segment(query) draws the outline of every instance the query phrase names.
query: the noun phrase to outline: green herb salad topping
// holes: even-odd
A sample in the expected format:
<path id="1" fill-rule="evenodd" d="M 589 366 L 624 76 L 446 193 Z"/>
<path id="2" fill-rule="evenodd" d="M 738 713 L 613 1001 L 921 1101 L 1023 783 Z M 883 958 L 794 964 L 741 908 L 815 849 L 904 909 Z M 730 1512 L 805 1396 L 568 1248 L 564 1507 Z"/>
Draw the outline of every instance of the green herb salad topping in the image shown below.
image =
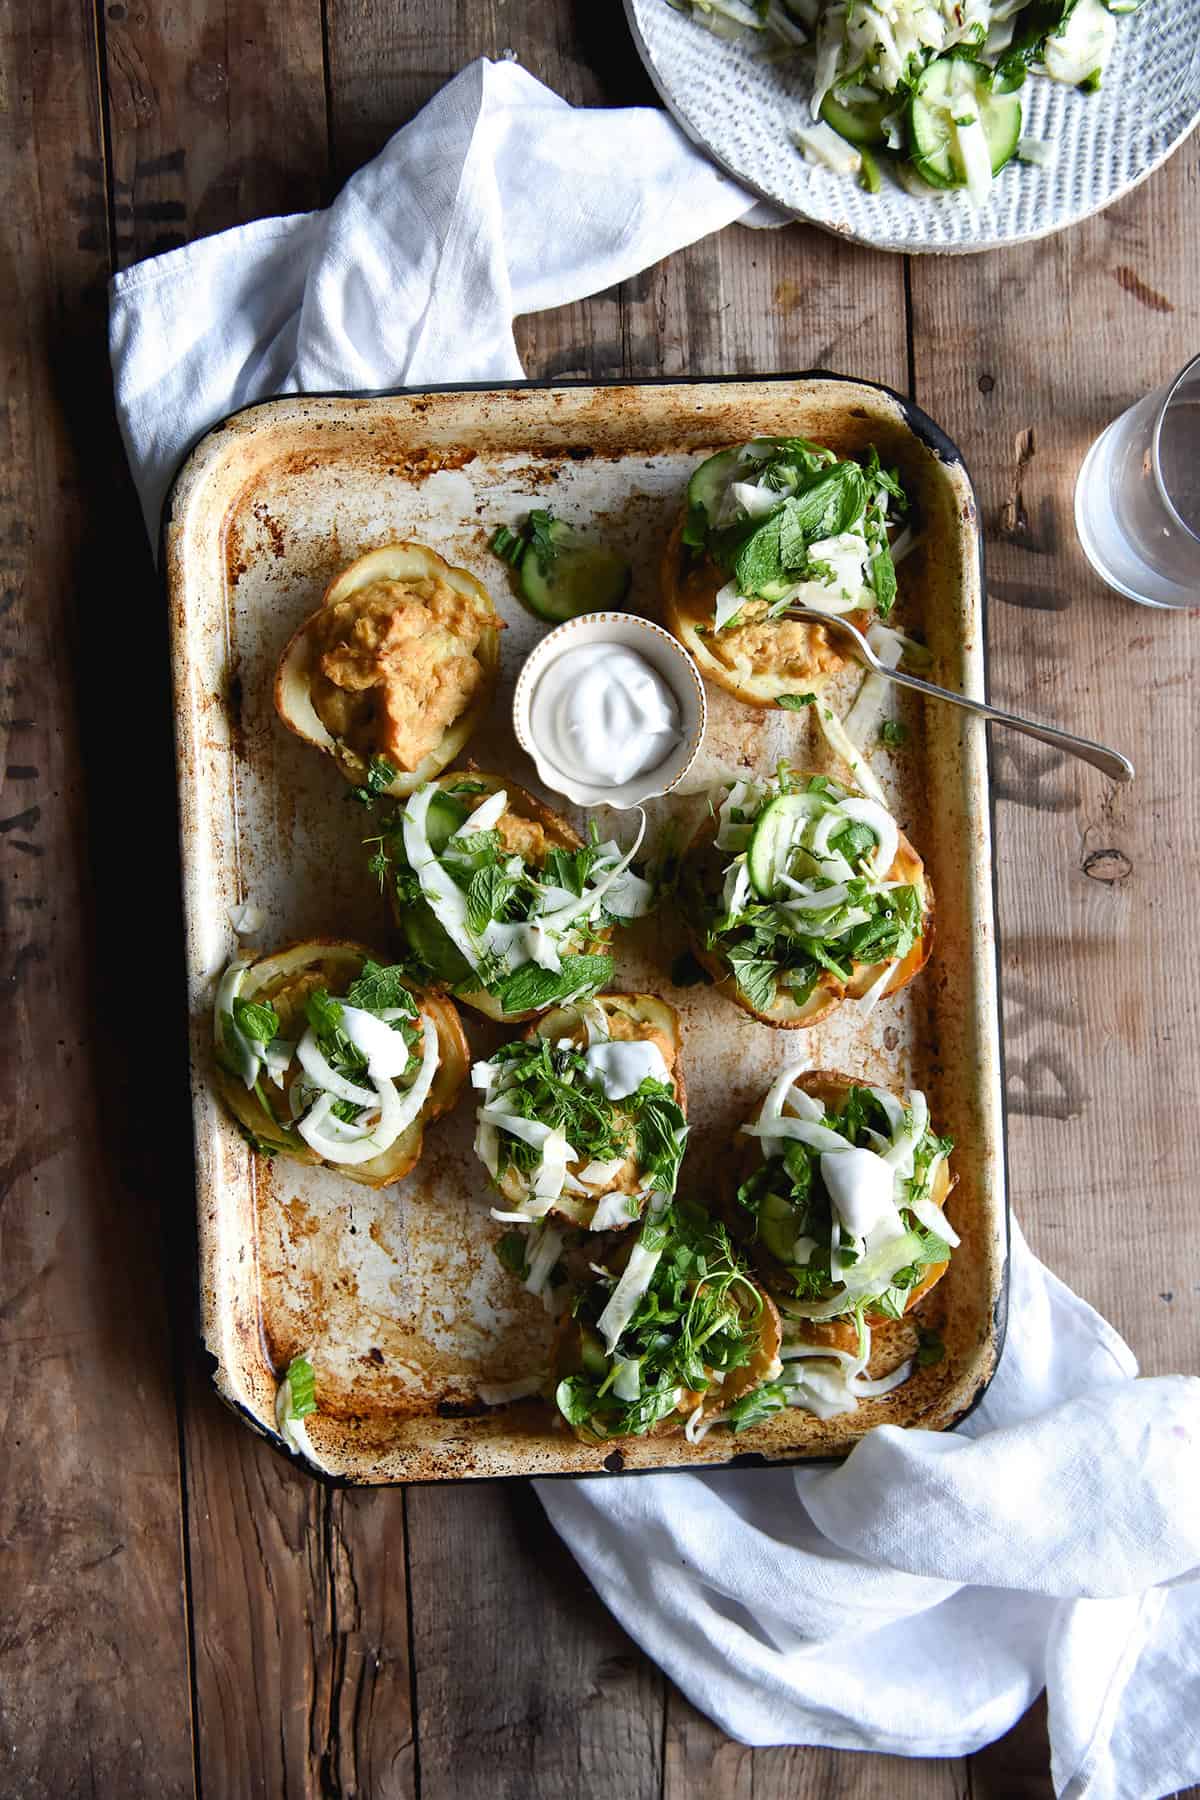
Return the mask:
<path id="1" fill-rule="evenodd" d="M 623 1251 L 612 1259 L 611 1267 L 575 1295 L 570 1319 L 563 1328 L 555 1400 L 562 1417 L 580 1434 L 598 1440 L 645 1434 L 683 1408 L 687 1410 L 687 1435 L 696 1438 L 705 1415 L 715 1408 L 738 1430 L 758 1419 L 753 1390 L 765 1375 L 777 1374 L 778 1320 L 775 1310 L 735 1253 L 724 1229 L 694 1207 L 678 1202 L 648 1216 L 622 1265 Z"/>
<path id="2" fill-rule="evenodd" d="M 1042 164 L 1052 159 L 1053 145 L 1023 137 L 1022 89 L 1030 70 L 1090 92 L 1098 87 L 1115 41 L 1117 16 L 1138 10 L 1142 0 L 666 0 L 720 36 L 757 41 L 771 57 L 793 58 L 811 72 L 810 118 L 799 115 L 791 138 L 807 158 L 843 175 L 854 175 L 868 192 L 880 190 L 880 166 L 890 166 L 903 187 L 914 194 L 932 195 L 963 188 L 976 208 L 985 205 L 996 176 L 1013 159 Z"/>
<path id="3" fill-rule="evenodd" d="M 883 468 L 874 448 L 862 460 L 839 459 L 834 451 L 805 439 L 764 437 L 716 454 L 698 467 L 691 478 L 682 542 L 689 551 L 711 557 L 728 579 L 716 595 L 713 625 L 718 632 L 745 621 L 781 618 L 796 606 L 837 614 L 867 609 L 884 620 L 893 608 L 897 584 L 888 527 L 907 511 L 907 499 L 896 472 Z"/>
<path id="4" fill-rule="evenodd" d="M 370 867 L 390 894 L 415 967 L 425 980 L 442 984 L 469 998 L 482 992 L 493 998 L 499 1016 L 535 1012 L 595 993 L 612 979 L 613 959 L 590 948 L 610 927 L 648 912 L 653 898 L 651 885 L 631 870 L 645 824 L 628 852 L 593 829 L 590 842 L 575 849 L 548 844 L 541 860 L 531 860 L 519 849 L 506 847 L 504 829 L 510 801 L 506 789 L 468 777 L 456 777 L 419 788 L 370 842 Z"/>
<path id="5" fill-rule="evenodd" d="M 756 1012 L 771 1012 L 782 999 L 803 1008 L 826 975 L 839 992 L 865 968 L 880 970 L 863 997 L 871 1005 L 923 933 L 924 885 L 892 876 L 900 841 L 897 825 L 880 801 L 853 794 L 823 775 L 804 777 L 782 764 L 773 781 L 739 781 L 729 788 L 716 815 L 717 827 L 712 846 L 691 853 L 685 898 L 706 950 L 718 958 L 747 1005 Z"/>

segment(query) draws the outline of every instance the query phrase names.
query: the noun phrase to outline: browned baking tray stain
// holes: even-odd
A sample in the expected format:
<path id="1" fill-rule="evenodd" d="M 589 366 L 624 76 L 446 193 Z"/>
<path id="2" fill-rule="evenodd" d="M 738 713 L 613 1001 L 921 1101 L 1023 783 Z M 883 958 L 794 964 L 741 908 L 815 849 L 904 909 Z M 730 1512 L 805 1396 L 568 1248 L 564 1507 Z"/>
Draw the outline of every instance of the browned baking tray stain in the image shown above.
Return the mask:
<path id="1" fill-rule="evenodd" d="M 895 400 L 864 385 L 812 380 L 279 401 L 241 416 L 199 447 L 176 492 L 165 555 L 172 606 L 192 1015 L 204 1330 L 221 1392 L 271 1429 L 277 1371 L 300 1349 L 314 1352 L 321 1413 L 308 1423 L 317 1455 L 331 1472 L 364 1481 L 580 1471 L 613 1466 L 613 1457 L 579 1444 L 537 1402 L 482 1408 L 479 1386 L 514 1381 L 546 1365 L 553 1324 L 498 1264 L 483 1174 L 472 1152 L 471 1099 L 429 1130 L 425 1158 L 400 1187 L 373 1194 L 320 1169 L 258 1164 L 216 1107 L 205 1077 L 213 979 L 233 949 L 226 908 L 249 895 L 266 913 L 262 945 L 335 931 L 389 952 L 390 916 L 364 864 L 370 823 L 330 764 L 276 725 L 270 682 L 280 648 L 344 562 L 390 537 L 417 537 L 485 581 L 507 621 L 501 691 L 468 756 L 537 790 L 508 722 L 515 670 L 543 627 L 524 611 L 487 546 L 494 528 L 543 503 L 623 549 L 636 569 L 629 610 L 655 616 L 658 554 L 697 454 L 757 434 L 806 434 L 847 454 L 875 443 L 917 496 L 921 541 L 901 572 L 900 621 L 927 634 L 938 680 L 981 692 L 980 590 L 973 502 L 964 476 L 916 439 Z M 669 985 L 684 936 L 670 910 L 621 939 L 617 985 L 667 993 L 682 1015 L 694 1137 L 685 1177 L 703 1197 L 714 1157 L 776 1071 L 797 1056 L 896 1086 L 924 1085 L 937 1123 L 955 1137 L 959 1183 L 950 1210 L 965 1245 L 921 1312 L 947 1348 L 891 1397 L 829 1422 L 791 1410 L 736 1438 L 714 1431 L 694 1450 L 662 1437 L 621 1445 L 622 1468 L 843 1453 L 874 1423 L 950 1424 L 967 1406 L 994 1366 L 1005 1241 L 986 775 L 982 736 L 948 710 L 925 717 L 905 700 L 909 747 L 875 759 L 898 816 L 924 855 L 939 902 L 934 960 L 914 987 L 864 1020 L 847 1007 L 798 1043 L 757 1025 L 710 988 Z M 824 767 L 804 716 L 751 710 L 713 689 L 702 774 L 772 766 L 781 754 Z M 880 1328 L 872 1369 L 893 1366 L 916 1345 L 909 1322 Z M 486 1053 L 506 1034 L 468 1016 L 473 1053 Z M 629 816 L 601 815 L 601 830 L 626 835 Z M 705 803 L 695 795 L 672 804 L 695 819 Z M 858 679 L 847 671 L 836 702 L 844 708 Z M 651 805 L 652 839 L 670 807 Z"/>

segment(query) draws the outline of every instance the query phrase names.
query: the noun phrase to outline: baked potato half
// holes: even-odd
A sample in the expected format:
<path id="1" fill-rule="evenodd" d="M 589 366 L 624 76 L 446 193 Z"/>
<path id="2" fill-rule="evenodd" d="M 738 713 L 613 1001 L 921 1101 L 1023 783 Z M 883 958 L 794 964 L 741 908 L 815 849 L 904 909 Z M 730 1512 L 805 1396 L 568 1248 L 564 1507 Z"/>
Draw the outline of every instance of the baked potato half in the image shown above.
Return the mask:
<path id="1" fill-rule="evenodd" d="M 785 695 L 818 691 L 847 661 L 825 626 L 789 616 L 791 606 L 844 617 L 862 629 L 890 612 L 897 589 L 888 529 L 907 504 L 896 473 L 882 469 L 873 449 L 860 460 L 839 458 L 831 449 L 801 439 L 761 438 L 712 455 L 693 472 L 683 513 L 665 546 L 661 570 L 664 622 L 695 659 L 703 674 L 747 704 L 771 708 Z"/>
<path id="2" fill-rule="evenodd" d="M 425 1125 L 453 1107 L 469 1070 L 469 1052 L 457 1010 L 448 998 L 413 987 L 400 969 L 377 963 L 365 947 L 338 939 L 309 940 L 228 968 L 218 984 L 214 1010 L 216 1082 L 222 1097 L 255 1149 L 307 1164 L 320 1164 L 368 1187 L 385 1188 L 409 1173 L 421 1155 Z"/>
<path id="3" fill-rule="evenodd" d="M 924 1096 L 916 1090 L 905 1097 L 839 1073 L 797 1066 L 783 1070 L 753 1116 L 736 1136 L 724 1186 L 724 1216 L 786 1318 L 789 1341 L 852 1354 L 860 1344 L 861 1321 L 896 1320 L 912 1309 L 944 1274 L 959 1239 L 944 1211 L 955 1182 L 949 1160 L 953 1144 L 934 1130 Z"/>
<path id="4" fill-rule="evenodd" d="M 684 856 L 680 894 L 695 955 L 723 993 L 760 1022 L 783 1030 L 811 1026 L 851 997 L 873 1005 L 881 996 L 899 991 L 918 973 L 930 954 L 933 924 L 933 892 L 919 855 L 880 802 L 855 793 L 822 775 L 805 774 L 784 766 L 764 782 L 739 781 L 727 790 L 720 806 L 698 828 Z"/>
<path id="5" fill-rule="evenodd" d="M 651 888 L 628 868 L 633 854 L 612 841 L 585 845 L 569 823 L 522 788 L 500 776 L 471 770 L 444 775 L 409 798 L 370 841 L 372 870 L 378 875 L 412 963 L 430 985 L 450 989 L 463 1003 L 500 1022 L 523 1022 L 555 1005 L 591 996 L 612 977 L 612 960 L 605 952 L 614 923 L 638 916 L 650 906 Z"/>
<path id="6" fill-rule="evenodd" d="M 555 1405 L 577 1437 L 589 1443 L 683 1431 L 693 1441 L 717 1421 L 738 1425 L 758 1389 L 780 1377 L 781 1320 L 774 1303 L 733 1250 L 725 1228 L 691 1205 L 680 1203 L 646 1220 L 636 1240 L 617 1243 L 598 1266 L 605 1271 L 582 1290 L 560 1327 L 554 1348 L 552 1382 Z"/>
<path id="7" fill-rule="evenodd" d="M 651 1196 L 673 1193 L 687 1135 L 679 1018 L 672 1007 L 653 994 L 607 995 L 547 1012 L 517 1040 L 474 1067 L 471 1080 L 480 1093 L 476 1148 L 500 1197 L 492 1216 L 505 1223 L 529 1224 L 549 1218 L 590 1232 L 623 1231 L 641 1217 Z"/>
<path id="8" fill-rule="evenodd" d="M 295 632 L 279 660 L 274 687 L 275 708 L 286 727 L 333 758 L 344 777 L 356 786 L 369 784 L 372 792 L 404 797 L 435 776 L 460 754 L 489 706 L 499 672 L 501 620 L 483 583 L 417 542 L 387 543 L 354 561 L 331 582 L 320 607 Z"/>

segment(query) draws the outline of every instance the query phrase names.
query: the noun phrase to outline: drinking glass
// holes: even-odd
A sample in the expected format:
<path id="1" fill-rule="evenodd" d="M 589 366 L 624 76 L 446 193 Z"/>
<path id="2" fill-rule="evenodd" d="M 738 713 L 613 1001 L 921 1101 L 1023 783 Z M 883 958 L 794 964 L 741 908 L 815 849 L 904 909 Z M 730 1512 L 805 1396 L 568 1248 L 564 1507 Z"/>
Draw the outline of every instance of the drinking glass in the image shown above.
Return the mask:
<path id="1" fill-rule="evenodd" d="M 1117 417 L 1093 443 L 1081 467 L 1075 489 L 1076 528 L 1083 550 L 1097 573 L 1111 587 L 1140 603 L 1158 608 L 1200 607 L 1200 359 L 1198 355 L 1172 380 Z"/>

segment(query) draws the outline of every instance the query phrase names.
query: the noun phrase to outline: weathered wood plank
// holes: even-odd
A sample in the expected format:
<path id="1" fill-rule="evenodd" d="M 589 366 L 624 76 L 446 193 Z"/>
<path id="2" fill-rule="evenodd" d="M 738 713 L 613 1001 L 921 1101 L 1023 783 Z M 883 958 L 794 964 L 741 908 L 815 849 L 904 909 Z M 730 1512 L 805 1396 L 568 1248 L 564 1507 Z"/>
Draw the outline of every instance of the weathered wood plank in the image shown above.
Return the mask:
<path id="1" fill-rule="evenodd" d="M 195 1242 L 190 1210 L 191 1167 L 173 1171 L 181 1211 L 172 1237 L 188 1492 L 187 1537 L 191 1583 L 199 1777 L 205 1791 L 223 1796 L 350 1794 L 412 1794 L 404 1543 L 400 1497 L 382 1497 L 383 1507 L 361 1534 L 355 1498 L 327 1491 L 282 1460 L 217 1404 L 192 1331 Z M 119 261 L 123 263 L 250 218 L 319 204 L 327 184 L 328 154 L 320 0 L 294 0 L 283 8 L 187 0 L 167 12 L 113 5 L 107 11 L 106 49 Z M 158 616 L 158 586 L 146 556 L 139 565 L 145 610 Z M 147 681 L 161 687 L 166 633 Z M 182 1049 L 175 1075 L 180 1107 L 186 1090 Z M 167 916 L 178 918 L 178 897 L 170 893 Z M 169 819 L 174 807 L 164 793 L 161 811 Z"/>
<path id="2" fill-rule="evenodd" d="M 593 1592 L 548 1523 L 528 1484 L 466 1484 L 457 1489 L 415 1488 L 408 1497 L 420 1779 L 422 1800 L 558 1800 L 566 1794 L 593 1800 L 657 1800 L 661 1790 L 663 1678 L 627 1638 Z"/>
<path id="3" fill-rule="evenodd" d="M 179 1456 L 154 1194 L 131 1183 L 121 1100 L 108 1049 L 141 1001 L 131 999 L 127 961 L 119 1009 L 103 966 L 129 931 L 105 939 L 92 911 L 89 833 L 121 797 L 122 824 L 106 845 L 111 868 L 127 888 L 131 861 L 129 764 L 114 778 L 97 716 L 113 698 L 75 684 L 104 632 L 96 570 L 120 568 L 104 526 L 118 452 L 107 403 L 103 302 L 110 242 L 92 10 L 54 2 L 34 10 L 6 2 L 0 6 L 0 226 L 4 273 L 0 353 L 5 378 L 0 437 L 0 937 L 5 1010 L 0 1056 L 0 1190 L 4 1269 L 0 1290 L 0 1400 L 6 1461 L 0 1504 L 0 1712 L 5 1792 L 36 1800 L 90 1793 L 185 1796 L 194 1784 L 181 1545 Z"/>
<path id="4" fill-rule="evenodd" d="M 177 0 L 168 10 L 127 1 L 105 7 L 105 74 L 110 109 L 117 267 L 256 217 L 306 210 L 320 204 L 327 185 L 328 155 L 320 0 L 273 5 L 266 0 Z"/>
<path id="5" fill-rule="evenodd" d="M 995 736 L 1013 1203 L 1037 1251 L 1119 1326 L 1149 1371 L 1197 1366 L 1195 1270 L 1189 1275 L 1195 1174 L 1178 1107 L 1198 1083 L 1196 982 L 1184 975 L 1181 933 L 1200 858 L 1200 823 L 1192 797 L 1197 771 L 1192 695 L 1200 661 L 1196 616 L 1143 610 L 1102 586 L 1074 539 L 1073 478 L 1089 442 L 1108 420 L 1193 354 L 1200 324 L 1195 237 L 1181 223 L 1195 212 L 1200 155 L 1193 141 L 1146 185 L 1093 221 L 1049 241 L 993 256 L 913 264 L 917 396 L 961 444 L 978 484 L 987 536 L 994 692 L 999 700 L 1105 738 L 1131 753 L 1139 772 L 1135 785 L 1116 791 L 1092 771 L 1000 733 Z"/>
<path id="6" fill-rule="evenodd" d="M 913 1761 L 886 1755 L 864 1755 L 809 1748 L 770 1748 L 753 1750 L 730 1739 L 677 1693 L 672 1695 L 666 1743 L 664 1800 L 809 1800 L 928 1800 L 961 1800 L 965 1793 L 965 1765 L 960 1761 Z"/>
<path id="7" fill-rule="evenodd" d="M 1199 320 L 1194 235 L 1181 227 L 1196 207 L 1198 155 L 1193 142 L 1146 185 L 1097 219 L 1047 242 L 981 258 L 914 261 L 912 279 L 916 396 L 962 446 L 979 489 L 988 553 L 993 696 L 1003 704 L 1062 722 L 1127 750 L 1140 771 L 1133 789 L 1116 790 L 1092 772 L 1020 741 L 994 735 L 1012 1202 L 1036 1250 L 1123 1331 L 1147 1372 L 1197 1367 L 1196 1284 L 1189 1274 L 1193 1171 L 1178 1125 L 1179 1096 L 1198 1084 L 1195 983 L 1182 974 L 1178 927 L 1197 877 L 1200 831 L 1194 806 L 1195 738 L 1188 711 L 1200 650 L 1194 617 L 1150 613 L 1109 592 L 1089 569 L 1074 535 L 1073 478 L 1088 444 L 1107 421 L 1193 354 Z M 1002 1741 L 970 1761 L 973 1794 L 1050 1794 L 1044 1714 L 1037 1708 Z"/>
<path id="8" fill-rule="evenodd" d="M 414 1793 L 403 1496 L 330 1490 L 293 1466 L 222 1408 L 199 1376 L 189 1383 L 187 1434 L 198 1735 L 204 1790 L 234 1800 L 252 1796 L 371 1796 L 371 1800 L 410 1800 Z"/>

